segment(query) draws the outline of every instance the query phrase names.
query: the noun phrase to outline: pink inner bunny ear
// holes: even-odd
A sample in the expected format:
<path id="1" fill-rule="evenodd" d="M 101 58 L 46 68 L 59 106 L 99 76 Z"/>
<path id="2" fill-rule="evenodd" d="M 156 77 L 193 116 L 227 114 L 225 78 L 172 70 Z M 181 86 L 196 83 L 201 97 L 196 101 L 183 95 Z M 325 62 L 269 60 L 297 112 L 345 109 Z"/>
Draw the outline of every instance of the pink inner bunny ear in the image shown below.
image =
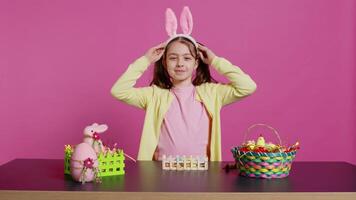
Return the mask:
<path id="1" fill-rule="evenodd" d="M 97 127 L 96 127 L 95 131 L 99 133 L 101 133 L 105 132 L 108 128 L 109 127 L 105 124 L 103 124 L 101 125 Z"/>
<path id="2" fill-rule="evenodd" d="M 192 15 L 190 11 L 189 7 L 185 6 L 182 11 L 180 19 L 180 23 L 183 33 L 189 35 L 192 33 L 193 27 L 193 20 Z"/>
<path id="3" fill-rule="evenodd" d="M 177 23 L 177 19 L 173 11 L 171 10 L 173 9 L 167 8 L 166 13 L 166 29 L 168 36 L 172 37 L 172 36 L 176 35 L 177 27 L 178 26 Z"/>

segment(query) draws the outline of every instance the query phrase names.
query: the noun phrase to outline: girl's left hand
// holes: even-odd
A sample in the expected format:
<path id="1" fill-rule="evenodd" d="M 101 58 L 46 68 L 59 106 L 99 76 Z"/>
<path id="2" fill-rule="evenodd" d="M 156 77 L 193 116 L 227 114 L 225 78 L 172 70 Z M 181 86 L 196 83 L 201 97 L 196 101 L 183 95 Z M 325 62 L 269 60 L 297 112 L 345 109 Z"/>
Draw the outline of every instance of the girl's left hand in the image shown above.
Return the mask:
<path id="1" fill-rule="evenodd" d="M 198 49 L 199 53 L 198 51 L 200 57 L 205 64 L 211 65 L 213 60 L 216 56 L 212 51 L 205 46 L 204 46 L 200 44 L 198 44 Z"/>

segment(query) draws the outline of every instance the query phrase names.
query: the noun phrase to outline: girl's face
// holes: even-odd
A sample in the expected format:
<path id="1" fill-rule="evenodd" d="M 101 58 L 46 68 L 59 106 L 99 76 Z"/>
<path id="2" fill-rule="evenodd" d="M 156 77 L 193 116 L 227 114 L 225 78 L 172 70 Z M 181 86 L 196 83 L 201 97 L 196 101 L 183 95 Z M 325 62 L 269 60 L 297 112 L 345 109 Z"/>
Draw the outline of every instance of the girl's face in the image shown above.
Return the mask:
<path id="1" fill-rule="evenodd" d="M 174 41 L 176 42 L 171 43 L 169 49 L 167 49 L 166 56 L 166 69 L 170 77 L 173 84 L 175 85 L 183 82 L 187 82 L 189 81 L 191 83 L 192 76 L 194 71 L 198 66 L 198 61 L 191 53 L 188 46 L 185 44 L 178 41 Z"/>

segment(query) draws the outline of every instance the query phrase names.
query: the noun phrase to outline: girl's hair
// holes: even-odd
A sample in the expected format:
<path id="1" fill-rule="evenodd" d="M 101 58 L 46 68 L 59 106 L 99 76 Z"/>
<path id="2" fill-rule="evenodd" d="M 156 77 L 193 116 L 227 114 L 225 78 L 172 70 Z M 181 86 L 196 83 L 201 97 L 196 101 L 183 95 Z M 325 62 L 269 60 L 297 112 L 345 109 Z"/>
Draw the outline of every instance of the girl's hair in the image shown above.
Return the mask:
<path id="1" fill-rule="evenodd" d="M 198 66 L 196 70 L 196 74 L 195 77 L 192 82 L 194 86 L 200 85 L 207 82 L 218 82 L 214 79 L 213 79 L 210 73 L 209 65 L 205 64 L 199 56 L 197 51 L 198 51 L 193 43 L 188 39 L 184 37 L 177 37 L 168 43 L 162 56 L 159 60 L 155 62 L 153 79 L 150 84 L 151 85 L 153 84 L 161 88 L 166 89 L 170 89 L 173 87 L 173 83 L 171 81 L 168 73 L 165 67 L 165 65 L 167 50 L 173 42 L 177 41 L 186 45 L 187 45 L 192 56 L 196 59 L 198 59 Z"/>

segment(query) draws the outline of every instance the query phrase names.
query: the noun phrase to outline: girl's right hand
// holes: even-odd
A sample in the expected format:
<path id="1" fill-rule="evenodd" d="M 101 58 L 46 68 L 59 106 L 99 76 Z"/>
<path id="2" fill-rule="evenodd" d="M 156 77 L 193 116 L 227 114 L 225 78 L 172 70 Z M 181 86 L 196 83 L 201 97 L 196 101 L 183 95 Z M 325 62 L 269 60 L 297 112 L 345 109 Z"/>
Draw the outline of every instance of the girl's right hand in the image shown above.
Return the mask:
<path id="1" fill-rule="evenodd" d="M 150 62 L 151 63 L 153 63 L 159 60 L 161 57 L 163 55 L 166 43 L 162 43 L 158 45 L 151 48 L 147 51 L 145 55 L 146 57 Z"/>

